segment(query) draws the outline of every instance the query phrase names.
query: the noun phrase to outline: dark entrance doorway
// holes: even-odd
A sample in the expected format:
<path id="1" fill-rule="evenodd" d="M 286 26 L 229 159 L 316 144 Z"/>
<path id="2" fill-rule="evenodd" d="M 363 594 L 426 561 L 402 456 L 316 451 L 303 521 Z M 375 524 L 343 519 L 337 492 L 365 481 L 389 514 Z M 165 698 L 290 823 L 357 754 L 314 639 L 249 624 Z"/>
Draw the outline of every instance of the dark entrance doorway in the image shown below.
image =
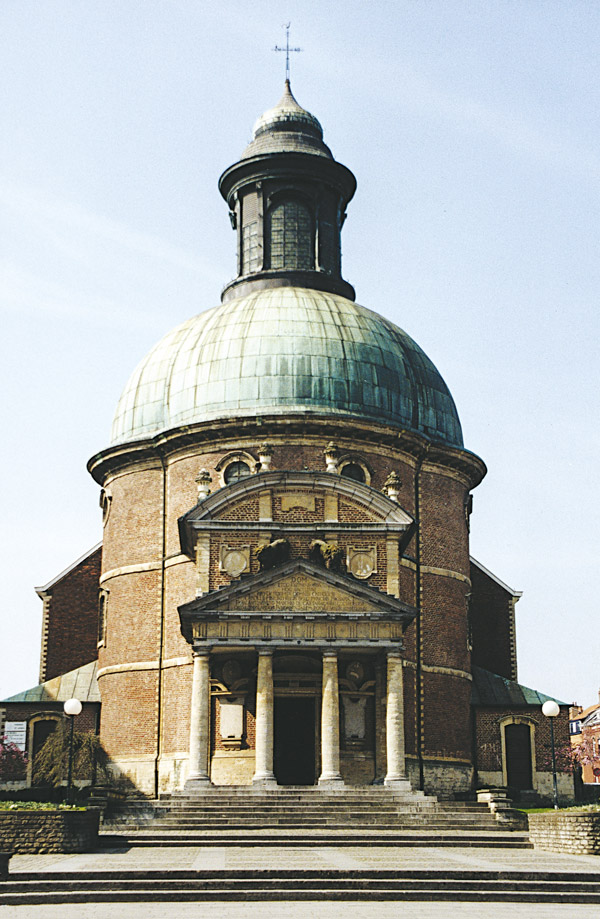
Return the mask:
<path id="1" fill-rule="evenodd" d="M 313 785 L 315 781 L 315 701 L 313 697 L 276 697 L 274 712 L 274 772 L 279 785 Z"/>
<path id="2" fill-rule="evenodd" d="M 516 723 L 505 725 L 505 740 L 507 775 L 507 785 L 518 790 L 530 790 L 532 786 L 531 737 L 529 724 Z"/>

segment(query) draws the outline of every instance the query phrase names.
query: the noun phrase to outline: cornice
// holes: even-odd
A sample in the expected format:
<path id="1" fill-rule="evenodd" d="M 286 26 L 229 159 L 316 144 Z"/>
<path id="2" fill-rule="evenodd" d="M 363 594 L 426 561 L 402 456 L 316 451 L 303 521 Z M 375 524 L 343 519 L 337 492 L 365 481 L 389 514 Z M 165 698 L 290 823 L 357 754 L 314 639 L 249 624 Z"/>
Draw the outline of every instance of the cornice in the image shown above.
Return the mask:
<path id="1" fill-rule="evenodd" d="M 97 484 L 104 485 L 108 477 L 129 468 L 167 459 L 185 451 L 205 447 L 207 451 L 220 449 L 223 443 L 241 443 L 245 438 L 260 441 L 277 436 L 287 438 L 316 435 L 328 441 L 336 438 L 379 448 L 386 447 L 404 453 L 408 462 L 417 463 L 426 456 L 432 471 L 453 471 L 459 475 L 467 488 L 474 488 L 480 483 L 487 471 L 485 464 L 478 456 L 464 449 L 430 441 L 417 432 L 350 415 L 333 415 L 325 413 L 301 413 L 293 415 L 270 415 L 248 418 L 233 417 L 186 426 L 179 426 L 152 437 L 110 447 L 95 454 L 86 466 Z"/>

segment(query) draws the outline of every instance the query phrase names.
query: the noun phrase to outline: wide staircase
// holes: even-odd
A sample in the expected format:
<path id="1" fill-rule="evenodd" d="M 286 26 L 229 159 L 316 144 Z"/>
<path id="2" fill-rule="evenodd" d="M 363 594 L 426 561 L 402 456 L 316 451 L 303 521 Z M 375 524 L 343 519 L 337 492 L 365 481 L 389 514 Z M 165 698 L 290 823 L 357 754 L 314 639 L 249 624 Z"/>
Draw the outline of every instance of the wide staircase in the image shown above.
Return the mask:
<path id="1" fill-rule="evenodd" d="M 105 816 L 101 836 L 108 846 L 337 846 L 483 846 L 521 848 L 530 847 L 526 831 L 516 822 L 499 822 L 485 804 L 466 802 L 441 802 L 420 792 L 400 792 L 381 787 L 330 789 L 286 786 L 274 789 L 231 787 L 211 788 L 201 795 L 191 796 L 178 795 L 156 801 L 130 802 Z"/>
<path id="2" fill-rule="evenodd" d="M 199 796 L 175 796 L 154 801 L 130 801 L 106 816 L 102 828 L 103 850 L 90 855 L 58 857 L 58 862 L 19 867 L 0 883 L 0 906 L 89 903 L 226 902 L 265 902 L 312 901 L 408 901 L 560 903 L 572 912 L 574 904 L 600 904 L 600 872 L 557 865 L 547 871 L 543 854 L 518 851 L 530 847 L 526 832 L 507 823 L 498 822 L 483 803 L 440 802 L 419 792 L 401 793 L 378 787 L 336 790 L 285 787 L 276 789 L 214 788 Z M 472 848 L 469 857 L 463 848 L 441 857 L 438 846 L 489 847 L 487 852 Z M 389 852 L 396 847 L 423 847 L 416 858 L 405 849 Z"/>

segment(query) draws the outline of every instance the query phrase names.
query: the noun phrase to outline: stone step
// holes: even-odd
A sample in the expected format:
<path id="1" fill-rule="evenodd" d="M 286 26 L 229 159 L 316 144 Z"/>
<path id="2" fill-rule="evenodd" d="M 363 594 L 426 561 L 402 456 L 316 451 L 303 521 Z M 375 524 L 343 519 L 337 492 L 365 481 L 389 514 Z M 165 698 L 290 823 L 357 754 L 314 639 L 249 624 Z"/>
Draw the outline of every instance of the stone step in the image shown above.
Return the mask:
<path id="1" fill-rule="evenodd" d="M 346 802 L 333 803 L 327 802 L 273 803 L 240 801 L 234 802 L 188 804 L 175 806 L 149 803 L 135 806 L 124 805 L 119 808 L 120 812 L 128 813 L 147 812 L 181 814 L 194 813 L 259 812 L 292 812 L 301 811 L 324 812 L 346 812 L 367 813 L 375 810 L 382 813 L 417 813 L 446 812 L 466 814 L 490 813 L 488 806 L 471 808 L 459 807 L 444 807 L 435 803 L 427 804 L 411 802 L 407 804 L 371 802 L 350 803 Z"/>
<path id="2" fill-rule="evenodd" d="M 374 801 L 436 801 L 437 797 L 413 791 L 395 791 L 385 788 L 374 790 L 369 785 L 365 788 L 343 786 L 339 788 L 325 787 L 315 785 L 305 786 L 304 790 L 298 789 L 291 789 L 285 786 L 276 786 L 272 789 L 264 788 L 254 788 L 250 785 L 239 786 L 233 791 L 227 790 L 234 786 L 204 786 L 191 794 L 164 795 L 159 798 L 160 802 L 190 801 L 229 798 L 233 800 L 241 798 L 288 801 L 292 800 L 305 801 L 317 798 L 323 800 L 335 800 L 344 799 L 354 801 L 362 799 L 370 799 Z"/>
<path id="3" fill-rule="evenodd" d="M 576 903 L 600 904 L 600 875 L 580 873 L 453 871 L 325 870 L 272 871 L 127 871 L 74 873 L 58 872 L 13 875 L 0 886 L 0 905 L 23 905 L 84 902 L 248 901 L 323 900 L 379 900 L 512 902 L 519 903 L 562 903 L 567 907 Z"/>
<path id="4" fill-rule="evenodd" d="M 123 817 L 136 817 L 175 821 L 244 819 L 248 818 L 261 819 L 276 819 L 280 817 L 319 819 L 337 819 L 370 820 L 376 817 L 393 820 L 402 819 L 457 819 L 466 821 L 492 818 L 490 812 L 467 813 L 450 811 L 424 810 L 386 810 L 375 808 L 366 811 L 349 809 L 340 810 L 326 809 L 264 809 L 233 808 L 227 810 L 221 809 L 177 812 L 171 811 L 156 811 L 152 813 L 132 812 L 122 814 Z"/>
<path id="5" fill-rule="evenodd" d="M 266 795 L 333 795 L 337 794 L 361 796 L 368 795 L 388 796 L 395 795 L 426 797 L 425 792 L 417 789 L 409 789 L 383 785 L 349 785 L 345 784 L 315 785 L 212 785 L 207 783 L 199 786 L 198 793 L 202 794 L 225 795 L 247 794 Z M 171 794 L 163 794 L 160 800 L 193 797 L 197 792 L 178 791 Z"/>
<path id="6" fill-rule="evenodd" d="M 141 846 L 244 847 L 269 846 L 360 846 L 366 844 L 370 846 L 445 846 L 463 847 L 467 846 L 515 848 L 533 848 L 525 834 L 488 831 L 474 832 L 455 831 L 447 832 L 404 831 L 396 833 L 384 831 L 372 832 L 354 832 L 338 830 L 312 830 L 304 832 L 300 829 L 290 832 L 266 830 L 235 832 L 205 832 L 165 831 L 137 830 L 121 834 L 101 834 L 100 839 L 108 848 Z"/>
<path id="7" fill-rule="evenodd" d="M 260 826 L 268 824 L 279 825 L 300 825 L 331 826 L 333 822 L 343 826 L 368 827 L 375 825 L 391 827 L 406 826 L 443 826 L 454 825 L 461 827 L 482 826 L 498 826 L 494 817 L 480 817 L 475 820 L 469 819 L 441 818 L 433 816 L 429 817 L 394 818 L 386 819 L 380 815 L 374 814 L 371 819 L 354 819 L 350 816 L 343 820 L 340 816 L 332 816 L 325 822 L 317 816 L 299 815 L 298 817 L 286 816 L 265 817 L 264 815 L 255 817 L 232 817 L 225 819 L 204 820 L 200 819 L 178 820 L 157 819 L 144 822 L 129 821 L 126 825 L 136 826 L 145 825 L 188 828 L 192 827 L 203 828 L 230 826 L 242 827 L 253 825 Z M 120 827 L 126 824 L 113 824 Z"/>
<path id="8" fill-rule="evenodd" d="M 243 833 L 252 830 L 268 831 L 283 830 L 300 830 L 309 831 L 323 829 L 323 823 L 317 821 L 289 822 L 270 822 L 214 824 L 192 824 L 188 825 L 158 824 L 145 825 L 131 824 L 112 829 L 120 834 L 136 833 L 139 831 L 157 833 L 200 833 L 224 831 Z M 328 823 L 326 827 L 327 831 L 350 830 L 355 834 L 366 832 L 383 831 L 410 831 L 423 830 L 429 832 L 438 832 L 461 831 L 466 832 L 479 831 L 501 832 L 496 823 L 467 826 L 458 823 L 442 824 L 387 824 L 375 822 L 367 825 L 355 825 L 349 822 L 345 824 L 341 823 Z"/>

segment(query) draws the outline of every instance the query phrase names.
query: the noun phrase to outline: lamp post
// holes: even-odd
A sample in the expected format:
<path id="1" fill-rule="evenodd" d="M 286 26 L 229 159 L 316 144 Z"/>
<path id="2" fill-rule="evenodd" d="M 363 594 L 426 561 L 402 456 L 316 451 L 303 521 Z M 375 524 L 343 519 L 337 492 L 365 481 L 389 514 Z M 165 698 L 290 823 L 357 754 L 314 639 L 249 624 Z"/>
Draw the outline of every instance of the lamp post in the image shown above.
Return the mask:
<path id="1" fill-rule="evenodd" d="M 74 726 L 74 718 L 82 712 L 82 703 L 76 698 L 71 698 L 65 702 L 63 708 L 65 713 L 70 719 L 70 730 L 69 753 L 68 771 L 67 794 L 67 803 L 72 804 L 72 782 L 73 760 Z"/>
<path id="2" fill-rule="evenodd" d="M 559 714 L 560 710 L 559 705 L 553 700 L 547 700 L 542 706 L 542 713 L 550 720 L 551 743 L 552 759 L 553 781 L 554 807 L 556 810 L 559 806 L 558 801 L 557 776 L 556 769 L 555 744 L 553 722 L 554 718 Z"/>

